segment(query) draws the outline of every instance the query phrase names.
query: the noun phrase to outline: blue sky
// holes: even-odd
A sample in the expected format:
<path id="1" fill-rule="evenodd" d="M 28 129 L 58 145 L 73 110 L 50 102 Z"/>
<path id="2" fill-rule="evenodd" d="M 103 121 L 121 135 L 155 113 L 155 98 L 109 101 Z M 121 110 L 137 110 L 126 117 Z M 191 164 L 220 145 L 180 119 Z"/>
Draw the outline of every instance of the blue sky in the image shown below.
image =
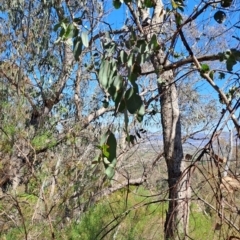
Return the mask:
<path id="1" fill-rule="evenodd" d="M 210 30 L 211 25 L 214 29 L 223 28 L 228 29 L 231 25 L 239 19 L 239 15 L 234 13 L 228 14 L 226 11 L 227 15 L 226 21 L 222 24 L 217 23 L 214 19 L 214 14 L 219 10 L 217 9 L 210 8 L 204 12 L 197 20 L 199 25 L 199 29 L 202 29 L 202 34 L 206 29 L 207 26 Z M 112 29 L 115 29 L 123 26 L 125 21 L 128 16 L 127 11 L 125 4 L 122 4 L 121 9 L 115 10 L 112 6 L 112 1 L 107 1 L 107 6 L 113 9 L 113 10 L 106 19 L 111 25 Z M 201 80 L 197 85 L 204 97 L 208 96 L 213 98 L 218 99 L 218 94 L 205 80 Z M 186 6 L 182 14 L 187 16 L 192 13 L 193 9 L 199 4 L 199 0 L 191 1 L 185 1 Z M 235 34 L 238 38 L 240 35 L 239 31 L 237 28 L 228 35 L 228 41 L 229 47 L 236 47 L 237 43 L 236 39 L 232 38 L 231 34 Z M 222 80 L 215 79 L 218 86 L 227 89 L 226 81 L 229 77 L 229 75 L 226 75 L 226 79 Z M 180 51 L 184 50 L 185 51 L 184 47 L 181 42 L 176 49 Z M 239 63 L 234 66 L 234 71 L 239 71 L 240 69 Z M 218 49 L 216 45 L 216 51 L 221 52 L 227 50 L 220 47 Z M 206 42 L 200 40 L 199 43 L 204 45 Z M 169 4 L 171 1 L 163 1 Z M 219 7 L 219 5 L 216 6 Z"/>

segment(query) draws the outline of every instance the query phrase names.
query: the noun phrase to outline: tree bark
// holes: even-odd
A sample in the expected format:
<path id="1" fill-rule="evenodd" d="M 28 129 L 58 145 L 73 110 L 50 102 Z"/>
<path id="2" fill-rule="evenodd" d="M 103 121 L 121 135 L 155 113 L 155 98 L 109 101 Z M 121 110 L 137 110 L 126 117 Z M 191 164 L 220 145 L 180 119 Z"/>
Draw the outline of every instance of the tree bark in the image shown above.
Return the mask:
<path id="1" fill-rule="evenodd" d="M 183 151 L 181 137 L 181 124 L 177 88 L 174 82 L 174 74 L 172 70 L 165 70 L 164 67 L 169 63 L 165 55 L 163 49 L 153 55 L 151 60 L 154 68 L 157 73 L 157 79 L 163 80 L 158 85 L 159 95 L 160 93 L 161 119 L 163 133 L 164 155 L 168 171 L 169 198 L 169 202 L 165 225 L 165 239 L 185 239 L 187 235 L 189 218 L 189 214 L 190 196 L 191 196 L 189 175 L 184 173 L 186 168 L 185 163 L 183 160 Z M 148 35 L 145 37 L 149 40 L 154 34 L 159 37 L 159 40 L 161 44 L 160 35 L 161 37 L 161 32 L 165 32 L 169 30 L 164 25 L 164 9 L 162 1 L 160 0 L 155 2 L 154 12 L 149 29 L 144 31 Z M 139 9 L 141 14 L 140 15 L 145 17 L 150 17 L 150 13 L 143 9 Z M 163 69 L 160 72 L 159 69 Z"/>
<path id="2" fill-rule="evenodd" d="M 175 84 L 173 83 L 174 77 L 168 74 L 168 81 L 163 84 L 159 85 L 160 98 L 161 110 L 161 117 L 163 132 L 164 152 L 165 160 L 167 165 L 168 173 L 169 197 L 169 203 L 168 210 L 165 223 L 165 239 L 183 239 L 186 237 L 188 229 L 189 216 L 190 194 L 191 196 L 188 174 L 183 174 L 186 167 L 183 161 L 183 152 L 181 138 L 181 124 L 179 108 L 178 101 L 177 89 Z"/>

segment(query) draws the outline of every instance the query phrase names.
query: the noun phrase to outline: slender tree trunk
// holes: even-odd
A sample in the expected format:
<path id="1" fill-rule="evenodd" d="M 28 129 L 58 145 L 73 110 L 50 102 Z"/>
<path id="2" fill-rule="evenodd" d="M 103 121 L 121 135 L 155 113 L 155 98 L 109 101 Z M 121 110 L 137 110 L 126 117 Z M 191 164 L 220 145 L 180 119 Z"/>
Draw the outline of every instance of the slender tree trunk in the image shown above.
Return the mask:
<path id="1" fill-rule="evenodd" d="M 189 209 L 191 193 L 190 188 L 190 180 L 187 174 L 183 173 L 186 167 L 183 161 L 183 152 L 181 138 L 181 125 L 177 89 L 175 84 L 173 71 L 159 72 L 157 78 L 162 80 L 162 84 L 159 84 L 159 89 L 161 109 L 161 117 L 163 133 L 164 153 L 168 171 L 169 197 L 169 203 L 165 225 L 165 239 L 185 239 L 187 235 L 189 214 Z M 153 16 L 145 9 L 139 9 L 142 17 L 144 19 L 148 17 L 151 18 L 151 26 L 149 26 L 149 30 L 144 30 L 147 34 L 147 39 L 151 39 L 152 35 L 161 36 L 162 31 L 163 32 L 169 31 L 167 26 L 164 25 L 164 6 L 161 0 L 159 0 L 154 2 L 156 3 Z M 158 73 L 162 65 L 167 64 L 169 60 L 165 60 L 165 56 L 164 52 L 160 50 L 161 51 L 155 53 L 152 57 L 152 63 L 154 68 Z M 160 38 L 158 42 L 162 42 Z"/>
<path id="2" fill-rule="evenodd" d="M 178 101 L 177 89 L 173 81 L 173 76 L 168 74 L 168 80 L 163 84 L 159 86 L 161 109 L 161 118 L 163 131 L 164 149 L 164 153 L 168 171 L 169 197 L 169 203 L 168 210 L 166 218 L 165 227 L 165 239 L 184 239 L 187 234 L 188 226 L 189 211 L 190 199 L 190 188 L 189 183 L 188 174 L 183 173 L 186 167 L 183 161 L 183 152 L 181 140 L 181 125 L 179 108 Z"/>

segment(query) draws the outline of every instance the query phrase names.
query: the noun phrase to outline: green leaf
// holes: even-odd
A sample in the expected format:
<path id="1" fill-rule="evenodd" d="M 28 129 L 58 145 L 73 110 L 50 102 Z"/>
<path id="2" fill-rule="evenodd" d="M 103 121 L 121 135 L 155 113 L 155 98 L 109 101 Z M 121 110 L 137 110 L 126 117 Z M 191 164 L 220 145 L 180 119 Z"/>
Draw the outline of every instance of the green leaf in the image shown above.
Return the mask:
<path id="1" fill-rule="evenodd" d="M 228 71 L 232 71 L 233 69 L 233 67 L 237 62 L 234 56 L 230 56 L 227 60 L 226 63 L 226 67 Z"/>
<path id="2" fill-rule="evenodd" d="M 103 106 L 104 108 L 108 108 L 109 104 L 109 101 L 104 100 L 103 102 L 102 100 Z"/>
<path id="3" fill-rule="evenodd" d="M 107 144 L 108 148 L 108 149 L 109 154 L 108 159 L 111 163 L 116 157 L 117 142 L 114 134 L 110 131 L 109 132 L 109 133 L 106 144 Z"/>
<path id="4" fill-rule="evenodd" d="M 174 1 L 172 0 L 171 2 L 173 9 L 177 9 L 179 5 Z"/>
<path id="5" fill-rule="evenodd" d="M 154 0 L 144 0 L 144 3 L 145 7 L 150 8 L 154 7 L 156 4 Z"/>
<path id="6" fill-rule="evenodd" d="M 221 2 L 221 6 L 224 8 L 226 8 L 230 7 L 233 1 L 234 0 L 222 0 Z"/>
<path id="7" fill-rule="evenodd" d="M 214 15 L 214 17 L 215 21 L 219 23 L 220 24 L 224 22 L 226 18 L 226 14 L 222 11 L 218 10 L 220 11 L 217 11 Z"/>
<path id="8" fill-rule="evenodd" d="M 177 25 L 180 25 L 181 24 L 183 19 L 181 14 L 177 12 L 176 14 L 175 12 L 175 16 Z"/>
<path id="9" fill-rule="evenodd" d="M 113 0 L 113 7 L 114 5 L 115 9 L 119 9 L 120 8 L 122 3 L 121 2 L 120 0 Z"/>
<path id="10" fill-rule="evenodd" d="M 149 47 L 147 47 L 151 50 L 154 50 L 155 51 L 160 49 L 160 46 L 157 39 L 157 36 L 154 34 L 151 39 L 149 43 Z"/>
<path id="11" fill-rule="evenodd" d="M 80 54 L 81 56 L 82 48 L 82 42 L 80 38 L 78 37 L 74 39 L 73 46 L 73 52 L 75 60 L 78 61 L 79 59 Z"/>
<path id="12" fill-rule="evenodd" d="M 100 144 L 101 149 L 102 147 L 106 142 L 108 137 L 108 132 L 104 133 L 101 137 Z"/>
<path id="13" fill-rule="evenodd" d="M 109 61 L 107 60 L 103 60 L 100 66 L 99 75 L 99 82 L 103 88 L 107 89 L 108 87 L 108 82 L 111 69 L 111 65 Z"/>
<path id="14" fill-rule="evenodd" d="M 115 174 L 115 169 L 111 166 L 110 166 L 106 168 L 105 173 L 107 175 L 108 179 L 110 179 L 111 180 Z"/>
<path id="15" fill-rule="evenodd" d="M 137 113 L 137 112 L 141 107 L 143 103 L 141 98 L 138 94 L 137 95 L 131 87 L 130 89 L 128 89 L 125 95 L 126 103 L 127 108 L 130 113 L 132 114 Z"/>
<path id="16" fill-rule="evenodd" d="M 123 64 L 127 63 L 127 59 L 128 57 L 127 53 L 123 50 L 121 50 L 120 53 L 120 60 L 122 64 Z"/>
<path id="17" fill-rule="evenodd" d="M 125 109 L 126 108 L 124 99 L 123 98 L 123 91 L 119 91 L 121 92 L 117 92 L 117 95 L 115 101 L 115 111 L 118 112 L 123 112 Z"/>
<path id="18" fill-rule="evenodd" d="M 104 165 L 107 167 L 110 163 L 110 161 L 106 158 L 108 157 L 104 157 L 103 160 Z"/>
<path id="19" fill-rule="evenodd" d="M 116 75 L 118 76 L 114 77 L 114 80 L 111 85 L 108 91 L 111 96 L 112 96 L 113 100 L 115 100 L 117 98 L 118 94 L 122 89 L 123 85 L 123 79 L 120 75 Z"/>
<path id="20" fill-rule="evenodd" d="M 130 144 L 134 145 L 137 139 L 135 135 L 128 135 L 125 140 L 129 143 L 132 143 Z"/>
<path id="21" fill-rule="evenodd" d="M 225 73 L 221 72 L 219 72 L 219 77 L 217 77 L 221 80 L 225 78 Z"/>
<path id="22" fill-rule="evenodd" d="M 183 9 L 184 5 L 182 0 L 175 0 L 177 1 L 172 0 L 171 2 L 173 9 L 178 9 L 183 12 L 184 11 L 184 7 Z"/>
<path id="23" fill-rule="evenodd" d="M 144 104 L 142 104 L 137 113 L 137 116 L 136 117 L 139 122 L 142 122 L 145 112 L 145 108 Z"/>
<path id="24" fill-rule="evenodd" d="M 102 152 L 104 156 L 108 159 L 110 155 L 109 150 L 109 145 L 105 144 L 103 144 L 102 148 Z"/>
<path id="25" fill-rule="evenodd" d="M 145 108 L 144 104 L 142 104 L 137 113 L 138 115 L 143 116 L 144 116 L 145 112 Z"/>
<path id="26" fill-rule="evenodd" d="M 55 25 L 53 29 L 55 32 L 57 31 L 60 26 L 61 28 L 61 23 L 59 23 Z"/>
<path id="27" fill-rule="evenodd" d="M 109 130 L 107 132 L 103 134 L 100 141 L 100 145 L 102 152 L 103 156 L 107 158 L 109 162 L 111 162 L 116 158 L 116 154 L 117 142 L 115 137 L 113 133 Z"/>
<path id="28" fill-rule="evenodd" d="M 142 122 L 143 120 L 143 116 L 139 115 L 136 116 L 138 122 Z"/>
<path id="29" fill-rule="evenodd" d="M 210 71 L 209 76 L 213 81 L 214 79 L 214 71 Z"/>
<path id="30" fill-rule="evenodd" d="M 201 64 L 201 72 L 204 73 L 208 73 L 206 72 L 210 71 L 210 69 L 209 65 L 205 64 Z"/>
<path id="31" fill-rule="evenodd" d="M 82 42 L 85 47 L 88 47 L 89 45 L 88 36 L 87 32 L 82 32 L 81 35 Z"/>
<path id="32" fill-rule="evenodd" d="M 79 25 L 82 25 L 82 20 L 79 16 L 78 18 L 74 18 L 73 21 L 74 22 Z"/>
<path id="33" fill-rule="evenodd" d="M 110 164 L 109 166 L 115 167 L 117 163 L 117 158 L 114 158 Z"/>
<path id="34" fill-rule="evenodd" d="M 139 39 L 141 40 L 137 40 L 137 44 L 136 45 L 139 50 L 139 53 L 144 53 L 146 49 L 147 44 L 145 40 L 143 39 Z"/>
<path id="35" fill-rule="evenodd" d="M 65 29 L 62 27 L 60 31 L 59 36 L 62 38 L 65 34 Z"/>
<path id="36" fill-rule="evenodd" d="M 69 24 L 65 32 L 64 37 L 66 39 L 73 38 L 77 36 L 78 34 L 78 29 L 73 24 Z"/>
<path id="37" fill-rule="evenodd" d="M 129 72 L 130 72 L 128 76 L 128 77 L 131 82 L 135 82 L 140 74 L 141 74 L 141 66 L 136 63 L 134 63 L 131 67 L 130 69 L 129 67 Z"/>
<path id="38" fill-rule="evenodd" d="M 127 66 L 130 67 L 134 64 L 135 55 L 132 53 L 128 56 Z"/>

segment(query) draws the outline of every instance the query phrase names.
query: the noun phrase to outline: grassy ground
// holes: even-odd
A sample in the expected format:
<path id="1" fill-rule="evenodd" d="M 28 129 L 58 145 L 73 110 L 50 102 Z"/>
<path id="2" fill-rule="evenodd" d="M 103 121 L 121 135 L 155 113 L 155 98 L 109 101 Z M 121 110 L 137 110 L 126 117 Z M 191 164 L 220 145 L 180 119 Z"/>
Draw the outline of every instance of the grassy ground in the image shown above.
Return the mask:
<path id="1" fill-rule="evenodd" d="M 137 188 L 123 189 L 103 199 L 90 209 L 76 222 L 71 221 L 63 223 L 61 217 L 46 220 L 48 216 L 44 216 L 45 222 L 32 222 L 33 211 L 36 204 L 37 198 L 33 196 L 32 198 L 24 196 L 18 199 L 19 205 L 22 212 L 20 215 L 18 207 L 15 203 L 10 206 L 7 199 L 5 203 L 1 199 L 0 206 L 1 214 L 11 212 L 11 214 L 6 214 L 13 224 L 18 216 L 18 222 L 25 223 L 25 229 L 22 223 L 13 225 L 5 231 L 0 232 L 0 240 L 25 239 L 34 239 L 47 240 L 52 239 L 52 231 L 55 235 L 55 239 L 64 240 L 98 240 L 102 239 L 109 240 L 159 240 L 163 239 L 164 224 L 167 207 L 167 202 L 157 201 L 166 198 L 167 191 L 166 172 L 166 166 L 161 160 L 152 173 L 147 186 L 142 186 Z M 192 200 L 189 227 L 189 236 L 195 240 L 224 240 L 231 236 L 236 236 L 240 237 L 239 233 L 228 227 L 226 223 L 222 222 L 217 213 L 202 201 L 196 200 Z M 219 207 L 218 199 L 221 193 L 218 189 L 219 186 L 218 169 L 210 164 L 210 162 L 199 162 L 192 178 L 193 199 L 203 198 L 207 202 L 216 208 Z M 238 211 L 232 212 L 225 205 L 224 214 L 238 229 L 240 226 L 240 220 Z M 131 176 L 137 177 L 141 176 L 144 165 L 141 160 L 126 170 L 132 173 Z M 143 152 L 134 159 L 148 159 L 145 154 L 150 154 L 149 159 L 153 154 Z M 235 204 L 240 207 L 240 196 L 236 195 Z M 229 198 L 229 194 L 225 193 L 227 201 Z M 9 205 L 9 210 L 5 207 Z M 130 159 L 126 159 L 131 163 Z M 11 202 L 14 202 L 12 198 Z M 56 206 L 53 211 L 57 208 Z"/>

